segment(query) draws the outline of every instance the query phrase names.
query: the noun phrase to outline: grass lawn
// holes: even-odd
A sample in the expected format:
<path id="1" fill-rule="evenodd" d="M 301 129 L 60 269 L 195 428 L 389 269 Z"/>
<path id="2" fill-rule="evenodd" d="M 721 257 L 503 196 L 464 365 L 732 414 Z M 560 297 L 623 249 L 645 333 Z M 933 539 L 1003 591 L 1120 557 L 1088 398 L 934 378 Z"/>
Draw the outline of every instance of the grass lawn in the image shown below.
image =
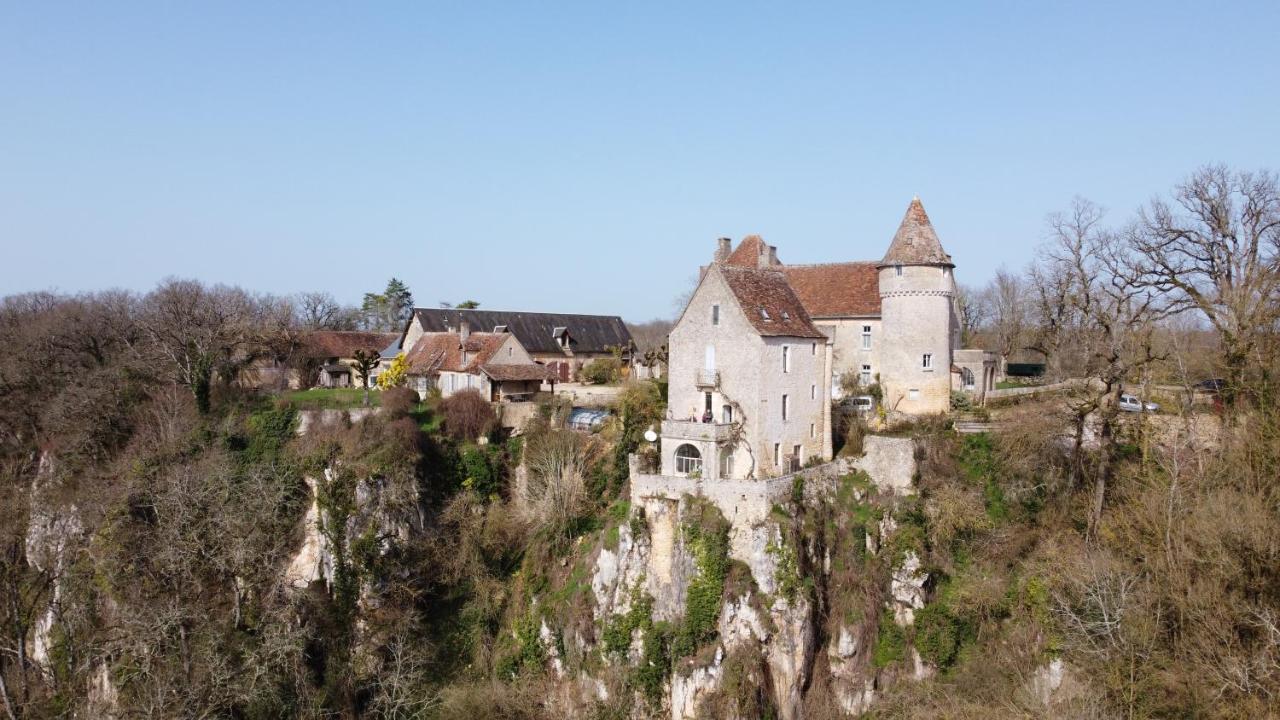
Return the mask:
<path id="1" fill-rule="evenodd" d="M 344 409 L 363 406 L 364 389 L 360 388 L 314 388 L 306 390 L 286 392 L 283 397 L 291 402 L 300 409 Z M 381 393 L 376 390 L 370 390 L 370 405 L 375 407 L 381 404 Z"/>
<path id="2" fill-rule="evenodd" d="M 1000 381 L 996 383 L 996 389 L 1014 389 L 1034 386 L 1035 383 L 1022 382 L 1005 380 L 1006 381 Z"/>

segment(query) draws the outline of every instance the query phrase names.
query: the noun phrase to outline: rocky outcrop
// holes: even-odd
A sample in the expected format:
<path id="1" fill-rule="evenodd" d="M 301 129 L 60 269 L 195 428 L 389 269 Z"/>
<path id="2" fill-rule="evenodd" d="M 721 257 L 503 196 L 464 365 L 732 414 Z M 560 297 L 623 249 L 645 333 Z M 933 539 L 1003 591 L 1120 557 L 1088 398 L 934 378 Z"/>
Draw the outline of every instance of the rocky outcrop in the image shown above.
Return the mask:
<path id="1" fill-rule="evenodd" d="M 323 580 L 327 583 L 333 576 L 333 557 L 329 547 L 329 543 L 322 531 L 316 480 L 309 476 L 304 479 L 310 491 L 311 501 L 304 518 L 302 532 L 303 536 L 302 543 L 292 557 L 285 570 L 283 579 L 286 586 L 296 589 L 308 588 L 312 583 Z M 325 469 L 326 480 L 328 482 L 330 470 Z"/>

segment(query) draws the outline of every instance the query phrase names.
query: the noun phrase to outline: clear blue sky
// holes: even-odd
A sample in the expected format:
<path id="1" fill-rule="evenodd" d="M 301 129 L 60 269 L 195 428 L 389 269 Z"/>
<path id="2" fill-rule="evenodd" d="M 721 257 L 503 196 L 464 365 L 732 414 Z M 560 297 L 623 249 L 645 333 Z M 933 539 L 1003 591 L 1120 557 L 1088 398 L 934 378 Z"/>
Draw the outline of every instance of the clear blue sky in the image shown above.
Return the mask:
<path id="1" fill-rule="evenodd" d="M 149 288 L 169 274 L 281 293 L 321 288 L 350 303 L 395 275 L 408 282 L 420 305 L 476 298 L 487 308 L 618 313 L 634 321 L 667 314 L 719 237 L 761 233 L 789 263 L 880 258 L 913 193 L 921 197 L 964 282 L 980 284 L 1001 264 L 1020 268 L 1042 236 L 1044 216 L 1080 193 L 1110 208 L 1117 220 L 1206 161 L 1250 168 L 1280 168 L 1280 1 L 1251 3 L 696 3 L 296 3 L 4 3 L 0 23 L 0 294 L 35 289 Z"/>

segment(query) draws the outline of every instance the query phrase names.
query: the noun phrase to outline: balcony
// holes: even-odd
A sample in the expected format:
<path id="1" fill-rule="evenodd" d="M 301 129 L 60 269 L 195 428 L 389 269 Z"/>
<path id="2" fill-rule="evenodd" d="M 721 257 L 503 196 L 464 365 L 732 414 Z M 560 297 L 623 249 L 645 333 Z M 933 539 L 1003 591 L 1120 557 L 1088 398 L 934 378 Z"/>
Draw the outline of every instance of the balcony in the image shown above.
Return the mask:
<path id="1" fill-rule="evenodd" d="M 697 371 L 695 381 L 696 387 L 703 388 L 713 389 L 719 387 L 719 374 L 717 370 L 711 370 L 703 369 Z"/>
<path id="2" fill-rule="evenodd" d="M 662 424 L 662 435 L 664 439 L 712 442 L 722 442 L 730 439 L 737 425 L 730 423 L 705 423 L 687 420 L 664 420 Z"/>

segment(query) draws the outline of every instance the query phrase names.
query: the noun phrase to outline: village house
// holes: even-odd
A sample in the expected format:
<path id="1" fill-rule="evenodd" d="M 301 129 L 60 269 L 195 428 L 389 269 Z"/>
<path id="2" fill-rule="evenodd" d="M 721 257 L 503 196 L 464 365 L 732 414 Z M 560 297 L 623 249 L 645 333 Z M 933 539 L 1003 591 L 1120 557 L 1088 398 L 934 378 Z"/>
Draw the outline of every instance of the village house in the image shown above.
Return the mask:
<path id="1" fill-rule="evenodd" d="M 972 394 L 980 400 L 996 383 L 995 356 L 980 350 L 961 350 L 955 299 L 954 263 L 943 247 L 919 199 L 913 198 L 884 256 L 880 260 L 794 265 L 780 263 L 775 247 L 767 245 L 759 236 L 749 236 L 731 250 L 729 239 L 721 239 L 717 261 L 736 267 L 771 267 L 782 273 L 818 329 L 831 341 L 833 354 L 832 395 L 839 398 L 843 387 L 857 385 L 863 392 L 878 384 L 886 411 L 908 414 L 929 414 L 949 411 L 952 389 Z"/>
<path id="2" fill-rule="evenodd" d="M 492 402 L 516 402 L 529 400 L 549 377 L 550 369 L 534 361 L 514 334 L 507 332 L 471 332 L 469 323 L 463 319 L 457 332 L 409 332 L 405 338 L 408 386 L 417 391 L 420 397 L 425 398 L 432 388 L 438 388 L 443 397 L 465 390 L 474 390 Z"/>
<path id="3" fill-rule="evenodd" d="M 670 335 L 668 419 L 662 423 L 661 472 L 663 476 L 738 479 L 778 476 L 808 463 L 830 459 L 830 401 L 831 345 L 814 324 L 778 266 L 762 254 L 754 267 L 728 263 L 723 243 L 713 263 L 704 269 L 697 287 Z"/>
<path id="4" fill-rule="evenodd" d="M 583 366 L 595 359 L 617 357 L 625 363 L 629 361 L 634 342 L 623 320 L 617 316 L 547 313 L 444 308 L 416 308 L 400 342 L 400 350 L 407 350 L 420 333 L 458 333 L 465 322 L 473 333 L 511 333 L 533 360 L 551 369 L 551 378 L 558 382 L 575 381 Z"/>
<path id="5" fill-rule="evenodd" d="M 313 377 L 304 378 L 296 372 L 290 380 L 291 387 L 309 386 L 313 383 L 320 387 L 363 387 L 363 378 L 354 357 L 358 349 L 377 354 L 398 336 L 393 333 L 354 331 L 313 331 L 302 337 L 300 354 L 310 367 L 304 373 L 316 372 Z M 371 382 L 375 373 L 371 371 Z"/>

